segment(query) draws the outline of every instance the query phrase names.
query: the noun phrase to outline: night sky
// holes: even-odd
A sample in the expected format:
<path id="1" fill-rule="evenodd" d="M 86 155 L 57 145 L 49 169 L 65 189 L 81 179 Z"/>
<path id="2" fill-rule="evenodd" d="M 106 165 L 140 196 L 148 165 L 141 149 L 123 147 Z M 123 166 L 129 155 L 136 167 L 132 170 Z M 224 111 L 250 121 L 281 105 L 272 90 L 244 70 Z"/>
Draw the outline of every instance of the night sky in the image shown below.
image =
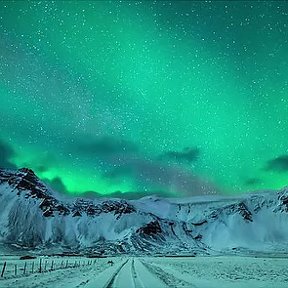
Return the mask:
<path id="1" fill-rule="evenodd" d="M 150 1 L 0 1 L 0 167 L 11 168 L 28 167 L 55 189 L 63 193 L 97 195 L 121 196 L 130 198 L 153 194 L 165 196 L 185 196 L 207 194 L 237 194 L 262 189 L 275 189 L 288 185 L 288 2 L 284 1 Z"/>

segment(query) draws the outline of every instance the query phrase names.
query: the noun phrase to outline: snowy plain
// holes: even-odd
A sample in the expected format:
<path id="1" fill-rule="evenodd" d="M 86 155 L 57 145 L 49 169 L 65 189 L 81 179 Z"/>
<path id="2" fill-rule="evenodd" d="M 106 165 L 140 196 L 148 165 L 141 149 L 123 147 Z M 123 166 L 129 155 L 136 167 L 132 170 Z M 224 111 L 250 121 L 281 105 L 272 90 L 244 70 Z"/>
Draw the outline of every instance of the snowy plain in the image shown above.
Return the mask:
<path id="1" fill-rule="evenodd" d="M 31 266 L 33 262 L 39 263 L 39 258 L 27 261 L 27 270 L 25 276 L 22 269 L 24 262 L 17 257 L 12 257 L 2 256 L 0 263 L 0 270 L 6 260 L 10 267 L 6 275 L 0 279 L 0 288 L 31 288 L 35 287 L 52 288 L 64 288 L 68 287 L 75 288 L 158 288 L 170 287 L 227 288 L 283 288 L 288 287 L 288 259 L 286 258 L 253 256 L 249 257 L 236 256 L 180 257 L 117 257 L 92 259 L 81 257 L 49 257 L 48 262 L 54 261 L 56 264 L 56 269 L 51 272 L 48 264 L 42 272 L 31 273 Z M 18 263 L 18 275 L 15 277 L 13 266 Z M 71 263 L 71 267 L 65 268 L 58 268 L 61 264 L 65 267 L 66 263 Z M 78 267 L 73 266 L 75 262 L 80 263 Z M 41 263 L 45 263 L 45 258 L 43 258 Z M 109 262 L 113 260 L 113 265 Z"/>

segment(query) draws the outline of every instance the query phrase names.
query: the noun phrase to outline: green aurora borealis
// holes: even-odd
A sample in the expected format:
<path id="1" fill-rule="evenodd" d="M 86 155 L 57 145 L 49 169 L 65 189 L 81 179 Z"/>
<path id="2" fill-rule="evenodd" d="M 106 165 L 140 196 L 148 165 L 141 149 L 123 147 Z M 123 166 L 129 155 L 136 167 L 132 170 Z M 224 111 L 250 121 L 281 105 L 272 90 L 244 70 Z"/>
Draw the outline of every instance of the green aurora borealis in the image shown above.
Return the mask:
<path id="1" fill-rule="evenodd" d="M 7 168 L 29 167 L 54 188 L 65 193 L 76 194 L 92 191 L 107 195 L 117 191 L 128 192 L 129 198 L 152 194 L 179 196 L 216 193 L 235 194 L 261 189 L 275 189 L 288 185 L 288 2 L 280 1 L 88 1 L 0 1 L 0 166 Z"/>

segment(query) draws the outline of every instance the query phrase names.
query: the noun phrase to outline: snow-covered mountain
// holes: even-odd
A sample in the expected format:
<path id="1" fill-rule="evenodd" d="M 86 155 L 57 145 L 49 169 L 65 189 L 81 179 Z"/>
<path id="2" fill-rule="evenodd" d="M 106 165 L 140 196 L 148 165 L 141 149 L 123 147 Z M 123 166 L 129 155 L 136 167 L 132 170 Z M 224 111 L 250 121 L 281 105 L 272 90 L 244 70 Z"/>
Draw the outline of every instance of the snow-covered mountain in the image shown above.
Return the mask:
<path id="1" fill-rule="evenodd" d="M 110 253 L 126 252 L 133 253 L 169 253 L 173 254 L 181 252 L 210 253 L 214 251 L 234 251 L 238 249 L 245 249 L 263 251 L 285 249 L 288 243 L 288 188 L 277 192 L 261 193 L 235 198 L 217 198 L 211 199 L 204 196 L 199 198 L 186 200 L 171 200 L 154 197 L 147 197 L 137 200 L 130 201 L 121 199 L 65 199 L 59 196 L 37 178 L 33 171 L 25 168 L 16 171 L 0 169 L 0 243 L 17 245 L 22 247 L 48 249 L 63 249 L 75 251 L 91 251 Z"/>

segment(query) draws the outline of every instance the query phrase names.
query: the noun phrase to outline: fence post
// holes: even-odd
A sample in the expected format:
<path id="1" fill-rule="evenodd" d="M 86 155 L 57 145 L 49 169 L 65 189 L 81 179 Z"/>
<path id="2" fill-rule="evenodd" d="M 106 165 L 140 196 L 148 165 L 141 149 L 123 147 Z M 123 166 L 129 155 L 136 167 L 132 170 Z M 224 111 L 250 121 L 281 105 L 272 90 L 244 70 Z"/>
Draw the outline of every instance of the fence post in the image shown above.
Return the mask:
<path id="1" fill-rule="evenodd" d="M 15 266 L 15 276 L 17 276 L 17 264 L 15 264 L 14 268 Z"/>
<path id="2" fill-rule="evenodd" d="M 66 260 L 66 269 L 68 266 L 68 260 Z"/>
<path id="3" fill-rule="evenodd" d="M 5 260 L 2 271 L 1 276 L 2 278 L 4 275 L 4 274 L 6 267 L 7 262 Z"/>
<path id="4" fill-rule="evenodd" d="M 31 268 L 32 271 L 32 275 L 34 271 L 34 260 L 32 263 L 32 270 Z"/>
<path id="5" fill-rule="evenodd" d="M 52 259 L 51 268 L 51 272 L 53 269 L 54 259 L 53 261 Z"/>
<path id="6" fill-rule="evenodd" d="M 26 268 L 27 264 L 25 260 L 23 271 L 23 274 L 27 273 L 26 272 Z"/>
<path id="7" fill-rule="evenodd" d="M 39 273 L 43 272 L 42 271 L 42 259 L 40 257 L 39 269 Z"/>

